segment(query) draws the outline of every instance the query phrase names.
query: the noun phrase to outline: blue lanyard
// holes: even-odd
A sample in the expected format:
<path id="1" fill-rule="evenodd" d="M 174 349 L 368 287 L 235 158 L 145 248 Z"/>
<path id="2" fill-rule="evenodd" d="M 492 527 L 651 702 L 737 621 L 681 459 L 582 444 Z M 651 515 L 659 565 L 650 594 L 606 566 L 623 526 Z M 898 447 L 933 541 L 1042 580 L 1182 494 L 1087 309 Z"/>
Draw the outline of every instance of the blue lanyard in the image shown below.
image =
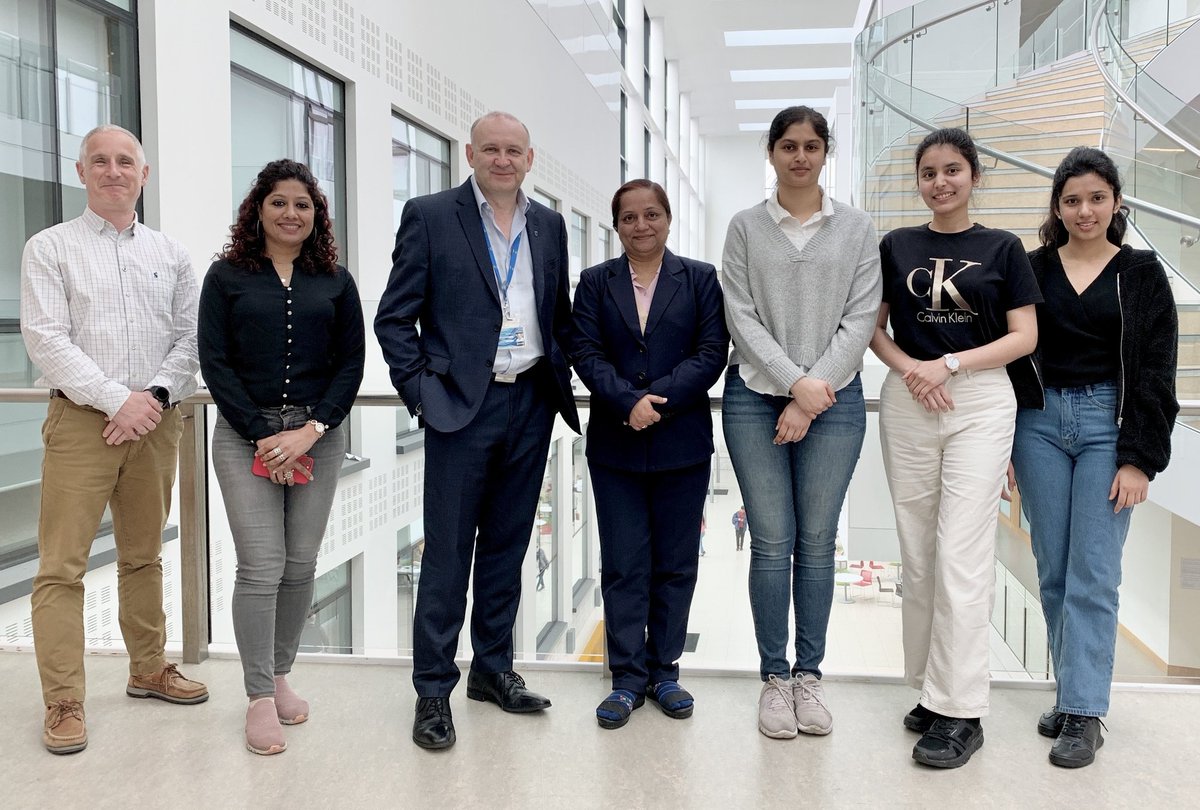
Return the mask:
<path id="1" fill-rule="evenodd" d="M 514 275 L 521 239 L 523 232 L 518 234 L 511 246 L 506 278 L 501 279 L 500 270 L 495 257 L 487 228 L 485 222 L 483 229 L 489 256 L 503 302 L 506 316 L 510 315 L 508 299 L 508 290 Z"/>

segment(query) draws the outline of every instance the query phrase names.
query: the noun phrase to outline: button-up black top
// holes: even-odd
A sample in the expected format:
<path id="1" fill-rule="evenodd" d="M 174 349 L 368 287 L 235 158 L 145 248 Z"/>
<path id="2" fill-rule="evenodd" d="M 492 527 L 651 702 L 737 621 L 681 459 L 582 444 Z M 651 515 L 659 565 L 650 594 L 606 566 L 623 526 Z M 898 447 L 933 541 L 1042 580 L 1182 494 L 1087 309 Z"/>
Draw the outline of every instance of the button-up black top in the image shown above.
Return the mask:
<path id="1" fill-rule="evenodd" d="M 237 267 L 223 259 L 212 263 L 204 281 L 200 299 L 198 332 L 201 370 L 221 414 L 239 434 L 251 442 L 274 434 L 258 409 L 286 405 L 311 406 L 313 418 L 334 427 L 341 423 L 351 408 L 363 376 L 365 353 L 363 313 L 354 278 L 340 265 L 336 274 L 295 272 L 288 287 L 284 287 L 267 259 L 254 270 Z"/>

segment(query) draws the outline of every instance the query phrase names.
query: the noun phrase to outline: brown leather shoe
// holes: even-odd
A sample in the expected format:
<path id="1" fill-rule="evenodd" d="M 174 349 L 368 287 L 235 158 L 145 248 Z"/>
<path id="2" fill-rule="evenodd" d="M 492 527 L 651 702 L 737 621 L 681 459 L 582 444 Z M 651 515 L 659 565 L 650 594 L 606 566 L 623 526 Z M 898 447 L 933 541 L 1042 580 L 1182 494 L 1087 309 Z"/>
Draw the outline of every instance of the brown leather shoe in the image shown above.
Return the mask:
<path id="1" fill-rule="evenodd" d="M 87 745 L 87 737 L 83 706 L 79 700 L 63 699 L 47 707 L 44 725 L 43 742 L 46 749 L 53 754 L 68 754 L 83 750 Z"/>
<path id="2" fill-rule="evenodd" d="M 177 704 L 196 704 L 206 701 L 209 696 L 207 688 L 204 684 L 185 678 L 174 664 L 167 663 L 160 671 L 145 675 L 131 675 L 127 685 L 127 695 L 139 698 L 155 698 Z"/>

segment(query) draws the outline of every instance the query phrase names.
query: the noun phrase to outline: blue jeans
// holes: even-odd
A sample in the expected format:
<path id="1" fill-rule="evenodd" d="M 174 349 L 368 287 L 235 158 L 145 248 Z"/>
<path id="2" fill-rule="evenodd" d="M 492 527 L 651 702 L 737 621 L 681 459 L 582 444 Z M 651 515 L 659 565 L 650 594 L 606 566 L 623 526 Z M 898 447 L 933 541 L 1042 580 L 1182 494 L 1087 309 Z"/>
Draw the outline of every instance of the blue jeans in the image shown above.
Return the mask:
<path id="1" fill-rule="evenodd" d="M 1019 409 L 1013 455 L 1023 509 L 1031 525 L 1032 547 L 1037 561 L 1042 605 L 1057 679 L 1057 711 L 1084 716 L 1104 716 L 1108 709 L 1116 638 L 1121 559 L 1132 510 L 1126 508 L 1116 515 L 1108 495 L 1117 470 L 1116 457 L 1118 388 L 1113 382 L 1074 388 L 1046 388 L 1046 410 Z"/>
<path id="2" fill-rule="evenodd" d="M 723 406 L 723 431 L 752 530 L 749 591 L 762 677 L 810 673 L 819 677 L 834 589 L 834 559 L 839 515 L 865 437 L 866 417 L 861 381 L 857 376 L 837 393 L 837 403 L 815 419 L 803 441 L 775 446 L 776 421 L 791 399 L 754 393 L 745 386 L 736 366 L 731 366 L 726 376 Z M 795 664 L 789 668 L 787 657 L 787 632 L 789 600 L 795 605 Z"/>
<path id="3" fill-rule="evenodd" d="M 275 694 L 274 676 L 288 674 L 295 660 L 303 627 L 311 607 L 317 558 L 338 485 L 346 440 L 341 425 L 326 432 L 307 453 L 314 459 L 312 483 L 287 487 L 251 473 L 255 448 L 219 415 L 214 428 L 211 452 L 236 551 L 237 571 L 232 602 L 233 628 L 243 668 L 247 696 L 256 697 Z M 262 409 L 272 431 L 301 428 L 310 417 L 307 408 Z"/>

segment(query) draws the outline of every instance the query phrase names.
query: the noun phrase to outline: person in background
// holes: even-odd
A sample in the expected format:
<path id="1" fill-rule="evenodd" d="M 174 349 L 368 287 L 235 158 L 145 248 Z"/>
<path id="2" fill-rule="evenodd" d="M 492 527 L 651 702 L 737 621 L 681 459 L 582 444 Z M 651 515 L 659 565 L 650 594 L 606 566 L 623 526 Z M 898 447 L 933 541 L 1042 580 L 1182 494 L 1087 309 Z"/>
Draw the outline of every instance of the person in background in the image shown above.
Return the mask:
<path id="1" fill-rule="evenodd" d="M 735 530 L 736 550 L 739 551 L 743 550 L 744 540 L 747 528 L 746 510 L 744 504 L 733 514 L 731 522 Z"/>
<path id="2" fill-rule="evenodd" d="M 1175 391 L 1178 326 L 1174 299 L 1164 270 L 1152 251 L 1136 250 L 1122 243 L 1127 225 L 1119 173 L 1111 158 L 1096 148 L 1078 147 L 1067 155 L 1054 174 L 1048 214 L 1040 230 L 1041 247 L 1028 254 L 1045 302 L 1037 307 L 1041 375 L 1025 375 L 1017 388 L 1018 406 L 1012 464 L 1030 530 L 1056 681 L 1056 705 L 1038 720 L 1038 732 L 1055 739 L 1048 758 L 1053 764 L 1071 768 L 1090 765 L 1103 741 L 1100 718 L 1108 711 L 1116 640 L 1122 551 L 1134 506 L 1146 499 L 1150 481 L 1168 465 L 1174 419 L 1179 409 Z"/>
<path id="3" fill-rule="evenodd" d="M 648 696 L 671 718 L 687 718 L 693 713 L 694 697 L 678 683 L 678 659 L 683 654 L 689 612 L 698 572 L 697 526 L 703 539 L 703 511 L 713 451 L 711 411 L 708 392 L 722 373 L 728 346 L 720 288 L 714 266 L 674 255 L 666 246 L 671 220 L 671 206 L 662 186 L 647 180 L 632 180 L 619 188 L 612 199 L 613 224 L 624 248 L 624 255 L 584 270 L 574 298 L 573 360 L 580 378 L 591 393 L 586 450 L 594 495 L 602 560 L 601 585 L 612 692 L 595 710 L 601 728 L 621 728 Z"/>
<path id="4" fill-rule="evenodd" d="M 794 106 L 777 113 L 767 135 L 767 155 L 777 178 L 776 190 L 765 201 L 735 215 L 730 223 L 723 256 L 723 283 L 733 347 L 724 392 L 723 431 L 749 519 L 754 523 L 749 576 L 750 601 L 760 658 L 759 730 L 768 737 L 786 739 L 805 734 L 828 735 L 833 723 L 820 678 L 834 588 L 834 553 L 839 516 L 867 427 L 860 372 L 880 301 L 879 256 L 875 231 L 867 214 L 832 199 L 818 183 L 832 144 L 826 118 L 807 106 Z M 795 660 L 788 664 L 789 608 L 795 615 Z"/>
<path id="5" fill-rule="evenodd" d="M 363 312 L 354 279 L 338 262 L 328 203 L 309 167 L 286 158 L 266 164 L 240 205 L 228 245 L 207 272 L 201 295 L 199 331 L 201 369 L 218 409 L 211 452 L 237 554 L 238 566 L 232 603 L 232 616 L 248 700 L 244 745 L 255 754 L 278 754 L 288 747 L 281 726 L 307 721 L 310 707 L 287 683 L 312 601 L 317 557 L 335 496 L 346 445 L 345 425 L 363 376 L 365 355 Z"/>
<path id="6" fill-rule="evenodd" d="M 21 259 L 21 330 L 30 359 L 43 372 L 36 385 L 52 388 L 42 436 L 45 444 L 38 537 L 39 562 L 31 596 L 33 638 L 45 706 L 43 744 L 54 755 L 82 751 L 88 744 L 84 707 L 84 575 L 106 506 L 111 506 L 117 558 L 118 620 L 129 657 L 128 696 L 192 705 L 209 699 L 205 685 L 186 678 L 165 658 L 166 618 L 163 608 L 162 535 L 169 512 L 183 422 L 175 404 L 195 391 L 197 283 L 188 254 L 179 243 L 139 222 L 135 206 L 150 172 L 142 146 L 132 133 L 116 125 L 102 125 L 84 135 L 76 168 L 88 205 L 80 216 L 31 236 Z"/>
<path id="7" fill-rule="evenodd" d="M 928 224 L 892 230 L 881 242 L 885 295 L 871 347 L 890 370 L 881 388 L 880 427 L 885 469 L 893 501 L 904 573 L 903 630 L 906 681 L 921 692 L 919 703 L 904 717 L 904 726 L 922 734 L 911 755 L 920 764 L 941 768 L 961 767 L 983 743 L 981 718 L 988 711 L 990 618 L 993 604 L 995 535 L 1004 473 L 1011 448 L 1017 401 L 1004 366 L 1031 353 L 1038 339 L 1034 305 L 1042 301 L 1025 253 L 1017 236 L 972 223 L 967 206 L 982 173 L 974 141 L 962 129 L 941 129 L 927 135 L 915 152 L 918 191 L 933 217 Z"/>

